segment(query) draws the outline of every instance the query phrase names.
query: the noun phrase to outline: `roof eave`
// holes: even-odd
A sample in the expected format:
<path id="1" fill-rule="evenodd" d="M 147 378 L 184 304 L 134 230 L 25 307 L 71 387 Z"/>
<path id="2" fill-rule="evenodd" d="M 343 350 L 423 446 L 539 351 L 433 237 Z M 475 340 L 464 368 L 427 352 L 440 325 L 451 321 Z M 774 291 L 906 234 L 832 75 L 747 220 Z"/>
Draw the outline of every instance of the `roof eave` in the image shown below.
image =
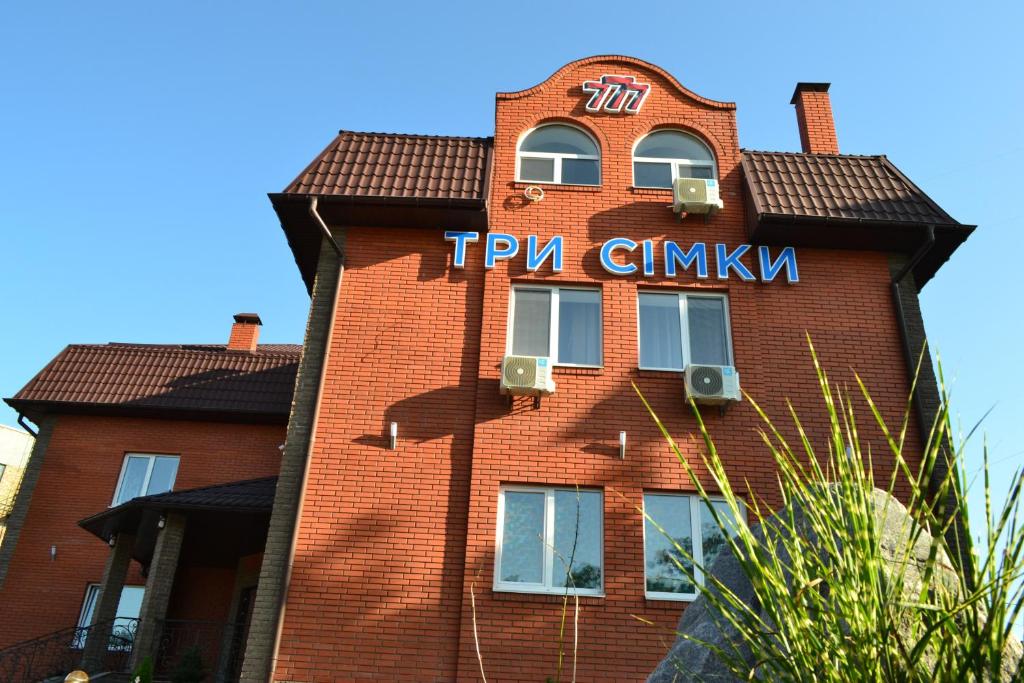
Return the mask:
<path id="1" fill-rule="evenodd" d="M 277 424 L 287 424 L 290 410 L 274 411 L 186 408 L 159 406 L 61 401 L 52 401 L 33 399 L 21 399 L 16 396 L 2 399 L 5 403 L 37 424 L 42 416 L 52 414 L 98 415 L 120 417 L 133 417 L 238 423 Z"/>

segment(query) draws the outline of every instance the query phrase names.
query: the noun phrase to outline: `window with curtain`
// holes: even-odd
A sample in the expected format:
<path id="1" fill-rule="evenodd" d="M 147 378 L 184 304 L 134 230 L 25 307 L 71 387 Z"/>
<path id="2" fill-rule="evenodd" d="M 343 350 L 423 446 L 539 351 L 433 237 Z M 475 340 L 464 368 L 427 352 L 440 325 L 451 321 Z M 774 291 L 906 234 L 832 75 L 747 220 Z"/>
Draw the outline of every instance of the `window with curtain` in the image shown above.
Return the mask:
<path id="1" fill-rule="evenodd" d="M 548 356 L 555 365 L 589 366 L 594 367 L 602 365 L 601 290 L 555 287 L 515 286 L 512 291 L 511 314 L 512 321 L 509 353 L 513 355 Z"/>
<path id="2" fill-rule="evenodd" d="M 587 134 L 578 128 L 563 124 L 550 124 L 541 126 L 529 132 L 521 141 L 517 157 L 517 180 L 527 182 L 580 185 L 600 185 L 600 151 L 595 141 Z"/>
<path id="3" fill-rule="evenodd" d="M 678 292 L 640 292 L 639 297 L 639 327 L 640 369 L 683 371 L 687 364 L 732 365 L 732 357 L 728 319 L 727 298 L 723 295 L 690 294 Z"/>
<path id="4" fill-rule="evenodd" d="M 648 188 L 671 188 L 677 178 L 692 178 L 715 179 L 716 173 L 714 157 L 709 147 L 695 136 L 677 130 L 658 130 L 647 135 L 638 142 L 633 154 L 634 186 Z"/>
<path id="5" fill-rule="evenodd" d="M 603 496 L 601 491 L 582 489 L 565 489 L 516 486 L 503 488 L 499 494 L 498 533 L 496 551 L 495 589 L 520 592 L 557 593 L 600 594 L 603 590 Z"/>

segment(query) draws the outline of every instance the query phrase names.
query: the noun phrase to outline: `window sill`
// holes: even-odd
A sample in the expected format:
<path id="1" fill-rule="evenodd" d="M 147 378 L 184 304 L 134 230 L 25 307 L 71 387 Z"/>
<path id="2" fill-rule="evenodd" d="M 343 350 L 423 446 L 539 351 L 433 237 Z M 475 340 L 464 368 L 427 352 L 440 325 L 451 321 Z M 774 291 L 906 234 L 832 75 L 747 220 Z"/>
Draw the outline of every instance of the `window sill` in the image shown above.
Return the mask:
<path id="1" fill-rule="evenodd" d="M 640 367 L 635 369 L 639 376 L 654 376 L 677 375 L 685 375 L 685 369 L 667 369 L 645 368 Z"/>
<path id="2" fill-rule="evenodd" d="M 605 369 L 601 366 L 563 366 L 555 365 L 552 372 L 557 375 L 576 375 L 589 376 L 602 375 Z"/>
<path id="3" fill-rule="evenodd" d="M 566 593 L 565 589 L 518 588 L 503 586 L 494 586 L 493 591 L 496 595 L 515 596 L 531 596 L 547 598 L 561 599 L 565 597 Z M 581 592 L 569 591 L 567 595 L 575 597 L 603 599 L 606 595 L 604 591 L 596 592 Z"/>
<path id="4" fill-rule="evenodd" d="M 633 186 L 629 191 L 633 194 L 655 196 L 671 196 L 673 191 L 672 188 L 651 188 L 637 187 Z"/>
<path id="5" fill-rule="evenodd" d="M 659 593 L 645 593 L 645 600 L 655 602 L 668 602 L 677 603 L 681 602 L 690 603 L 694 602 L 698 596 L 697 594 L 678 594 L 678 595 Z"/>
<path id="6" fill-rule="evenodd" d="M 524 189 L 530 186 L 538 186 L 542 188 L 545 193 L 565 191 L 572 192 L 592 192 L 594 193 L 602 191 L 602 186 L 598 185 L 579 185 L 555 183 L 540 181 L 527 181 L 515 180 L 512 186 L 516 189 Z"/>

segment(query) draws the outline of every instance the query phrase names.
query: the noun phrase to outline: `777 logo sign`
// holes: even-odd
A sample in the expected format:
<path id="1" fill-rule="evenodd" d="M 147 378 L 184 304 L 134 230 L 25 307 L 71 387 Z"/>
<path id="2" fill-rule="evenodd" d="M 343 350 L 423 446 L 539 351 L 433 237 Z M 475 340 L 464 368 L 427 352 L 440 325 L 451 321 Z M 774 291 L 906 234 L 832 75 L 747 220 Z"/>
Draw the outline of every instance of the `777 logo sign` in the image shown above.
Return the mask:
<path id="1" fill-rule="evenodd" d="M 638 83 L 632 76 L 604 75 L 599 80 L 591 81 L 585 81 L 582 86 L 583 92 L 592 94 L 585 107 L 586 111 L 594 113 L 602 111 L 613 113 L 621 113 L 634 114 L 638 113 L 650 91 L 650 84 Z"/>

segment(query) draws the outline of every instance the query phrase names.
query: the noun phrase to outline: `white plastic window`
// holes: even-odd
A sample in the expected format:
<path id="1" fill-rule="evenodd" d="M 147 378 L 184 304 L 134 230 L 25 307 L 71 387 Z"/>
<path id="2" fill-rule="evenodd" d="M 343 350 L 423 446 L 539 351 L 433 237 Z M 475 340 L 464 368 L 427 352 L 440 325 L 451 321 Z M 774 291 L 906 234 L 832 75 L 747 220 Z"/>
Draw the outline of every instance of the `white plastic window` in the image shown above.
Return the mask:
<path id="1" fill-rule="evenodd" d="M 717 175 L 714 157 L 710 149 L 704 142 L 689 134 L 673 130 L 657 130 L 639 140 L 634 150 L 633 157 L 634 186 L 644 188 L 671 188 L 677 178 L 695 178 L 714 179 Z"/>
<path id="2" fill-rule="evenodd" d="M 708 507 L 697 495 L 644 493 L 645 594 L 649 599 L 692 600 L 697 597 L 698 589 L 692 578 L 703 584 L 704 576 L 685 555 L 692 557 L 700 568 L 710 569 L 714 560 L 727 543 L 725 537 L 709 511 Z M 727 503 L 715 500 L 712 504 L 720 517 L 727 521 L 732 536 L 736 533 L 728 522 L 732 517 Z M 740 509 L 745 518 L 745 508 Z M 681 547 L 685 554 L 679 552 Z"/>
<path id="3" fill-rule="evenodd" d="M 134 633 L 131 622 L 139 617 L 144 590 L 143 586 L 123 586 L 111 634 L 111 642 L 108 648 L 114 650 L 130 647 L 129 634 Z M 93 618 L 100 589 L 100 584 L 90 584 L 87 588 L 78 623 L 78 629 L 84 629 L 91 625 Z M 83 648 L 86 635 L 86 631 L 76 632 L 72 647 L 79 649 Z"/>
<path id="4" fill-rule="evenodd" d="M 732 365 L 732 352 L 727 299 L 724 295 L 650 292 L 646 291 L 638 294 L 639 346 L 639 365 L 640 369 L 682 371 L 689 364 Z"/>
<path id="5" fill-rule="evenodd" d="M 494 588 L 499 591 L 563 594 L 567 592 L 583 595 L 603 595 L 603 493 L 595 490 L 509 486 L 502 488 L 499 495 Z"/>
<path id="6" fill-rule="evenodd" d="M 522 182 L 600 186 L 600 151 L 594 140 L 580 129 L 564 124 L 549 124 L 531 130 L 521 139 L 517 156 L 516 179 Z"/>
<path id="7" fill-rule="evenodd" d="M 177 456 L 138 454 L 128 454 L 125 458 L 111 506 L 117 506 L 136 497 L 158 494 L 172 490 L 175 482 L 179 459 Z"/>
<path id="8" fill-rule="evenodd" d="M 557 287 L 517 286 L 513 287 L 511 305 L 507 353 L 514 355 L 550 357 L 555 365 L 600 367 L 602 363 L 602 318 L 600 290 Z"/>

